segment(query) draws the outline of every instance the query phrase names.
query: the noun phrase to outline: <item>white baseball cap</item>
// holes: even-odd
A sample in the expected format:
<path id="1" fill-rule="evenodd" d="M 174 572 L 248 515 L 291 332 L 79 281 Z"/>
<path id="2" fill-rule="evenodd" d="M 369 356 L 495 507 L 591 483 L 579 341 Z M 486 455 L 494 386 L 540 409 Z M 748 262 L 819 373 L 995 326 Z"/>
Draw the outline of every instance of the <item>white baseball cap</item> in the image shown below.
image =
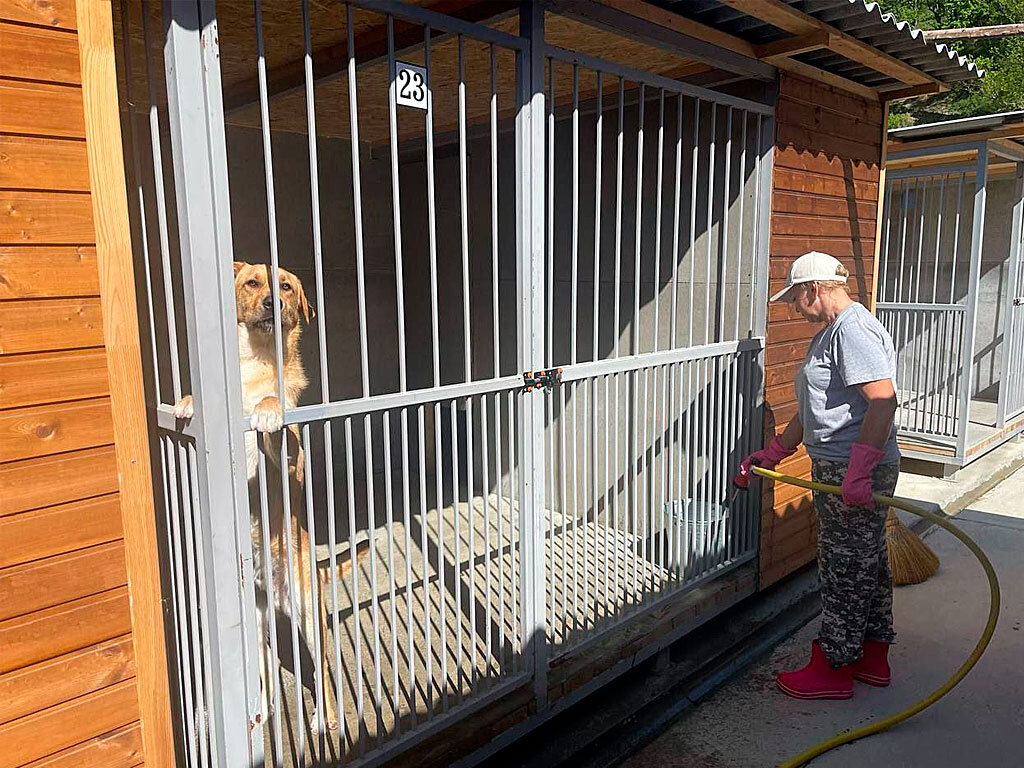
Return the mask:
<path id="1" fill-rule="evenodd" d="M 787 284 L 783 289 L 770 298 L 772 302 L 780 300 L 794 285 L 815 281 L 831 281 L 843 283 L 847 282 L 847 272 L 839 260 L 828 254 L 816 251 L 812 251 L 804 254 L 795 260 L 791 267 Z"/>

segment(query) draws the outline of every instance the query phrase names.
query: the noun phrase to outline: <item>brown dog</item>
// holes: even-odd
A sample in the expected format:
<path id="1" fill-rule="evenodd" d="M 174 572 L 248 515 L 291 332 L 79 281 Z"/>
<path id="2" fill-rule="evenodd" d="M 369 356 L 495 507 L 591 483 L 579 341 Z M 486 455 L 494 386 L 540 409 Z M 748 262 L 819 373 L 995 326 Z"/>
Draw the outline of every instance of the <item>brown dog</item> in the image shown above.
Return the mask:
<path id="1" fill-rule="evenodd" d="M 294 618 L 289 598 L 288 557 L 285 540 L 281 470 L 281 438 L 287 438 L 287 470 L 290 507 L 292 581 L 302 612 L 304 641 L 312 654 L 315 625 L 310 578 L 315 560 L 306 528 L 299 523 L 305 512 L 303 451 L 298 429 L 294 424 L 282 432 L 284 409 L 279 398 L 274 329 L 273 291 L 269 280 L 270 268 L 265 265 L 234 262 L 235 290 L 243 406 L 253 431 L 245 434 L 246 457 L 254 557 L 254 571 L 269 632 L 277 631 L 265 599 L 267 587 L 265 560 L 269 558 L 272 574 L 271 583 L 275 610 Z M 298 277 L 282 268 L 278 276 L 283 355 L 284 408 L 295 408 L 308 383 L 299 352 L 300 319 L 308 324 L 314 316 Z M 329 572 L 318 567 L 321 657 L 328 728 L 338 728 L 338 713 L 329 693 L 327 618 L 325 598 Z M 192 418 L 193 400 L 187 395 L 175 407 L 176 418 Z M 258 471 L 260 452 L 265 456 L 268 478 L 261 484 Z M 265 485 L 267 500 L 266 523 L 261 519 L 261 485 Z M 350 556 L 338 566 L 342 578 L 353 567 Z M 269 529 L 269 547 L 266 553 L 262 548 L 264 523 Z M 366 541 L 357 548 L 357 560 L 361 560 L 370 549 Z M 264 684 L 264 703 L 268 689 Z"/>

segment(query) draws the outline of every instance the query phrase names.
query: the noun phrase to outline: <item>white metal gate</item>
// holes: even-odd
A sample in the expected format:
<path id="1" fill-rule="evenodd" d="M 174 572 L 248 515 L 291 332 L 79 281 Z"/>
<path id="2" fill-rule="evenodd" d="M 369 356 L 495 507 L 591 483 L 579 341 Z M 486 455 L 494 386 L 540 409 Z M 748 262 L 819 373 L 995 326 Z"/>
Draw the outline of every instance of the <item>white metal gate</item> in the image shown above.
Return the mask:
<path id="1" fill-rule="evenodd" d="M 978 162 L 888 172 L 886 179 L 885 214 L 877 293 L 876 313 L 893 338 L 898 360 L 897 383 L 899 406 L 896 419 L 900 434 L 927 446 L 955 450 L 966 441 L 968 408 L 964 393 L 970 390 L 971 360 L 973 356 L 975 307 L 983 230 L 986 159 L 983 151 Z"/>
<path id="2" fill-rule="evenodd" d="M 737 459 L 760 440 L 773 109 L 544 44 L 543 8 L 525 1 L 517 17 L 483 26 L 390 0 L 316 4 L 254 4 L 251 16 L 201 0 L 122 6 L 123 68 L 137 255 L 143 268 L 166 530 L 166 552 L 182 766 L 378 764 L 493 701 L 531 684 L 537 709 L 547 709 L 549 663 L 665 600 L 753 558 L 757 550 L 757 503 L 730 493 L 728 479 Z M 251 368 L 240 371 L 239 356 L 263 344 L 240 314 L 245 290 L 264 292 L 266 354 L 286 428 L 265 433 L 254 429 Z M 314 77 L 313 40 L 331 25 L 345 34 L 334 47 L 337 69 Z M 592 198 L 580 194 L 580 117 L 593 128 Z M 302 282 L 316 314 L 303 342 L 289 334 Z M 286 362 L 301 350 L 311 386 L 298 404 Z M 302 67 L 283 66 L 273 47 L 290 35 L 302 41 Z M 383 29 L 374 46 L 356 48 L 357 32 Z M 268 270 L 230 267 L 233 261 L 270 265 Z M 593 206 L 589 224 L 580 219 L 581 202 Z M 581 100 L 580 78 L 598 86 Z M 580 274 L 592 262 L 588 292 Z"/>
<path id="3" fill-rule="evenodd" d="M 1003 325 L 1003 345 L 1001 383 L 999 402 L 998 425 L 1001 429 L 1010 420 L 1024 412 L 1024 377 L 1017 375 L 1024 367 L 1024 270 L 1021 263 L 1024 258 L 1024 163 L 1018 163 L 1017 167 L 1009 257 L 1009 268 L 1005 296 L 1005 309 Z"/>
<path id="4" fill-rule="evenodd" d="M 756 505 L 731 493 L 730 472 L 761 431 L 757 415 L 762 379 L 768 209 L 770 183 L 771 107 L 705 90 L 574 52 L 546 45 L 544 61 L 547 97 L 547 311 L 545 360 L 562 380 L 546 397 L 546 534 L 547 634 L 552 660 L 578 649 L 658 603 L 752 558 L 756 551 Z"/>
<path id="5" fill-rule="evenodd" d="M 886 178 L 884 227 L 880 261 L 877 313 L 892 335 L 898 355 L 898 425 L 908 455 L 960 466 L 979 451 L 1012 437 L 1011 421 L 1024 413 L 1024 400 L 1020 372 L 1024 354 L 1022 303 L 1021 246 L 1024 151 L 1000 142 L 977 141 L 893 152 L 890 157 L 899 162 L 913 160 L 912 167 L 889 171 Z M 990 167 L 1016 172 L 1012 199 L 1012 224 L 995 211 L 989 211 L 991 236 L 986 242 L 987 188 L 993 182 Z M 983 257 L 988 275 L 999 279 L 999 296 L 987 299 L 1001 312 L 997 319 L 983 303 L 981 283 Z M 982 359 L 994 360 L 999 353 L 998 378 L 983 371 Z M 986 316 L 988 343 L 981 343 L 976 337 L 981 316 Z M 1008 249 L 1002 251 L 1000 232 L 1009 223 Z M 978 391 L 997 387 L 998 399 Z M 952 161 L 943 164 L 940 155 L 948 155 Z"/>

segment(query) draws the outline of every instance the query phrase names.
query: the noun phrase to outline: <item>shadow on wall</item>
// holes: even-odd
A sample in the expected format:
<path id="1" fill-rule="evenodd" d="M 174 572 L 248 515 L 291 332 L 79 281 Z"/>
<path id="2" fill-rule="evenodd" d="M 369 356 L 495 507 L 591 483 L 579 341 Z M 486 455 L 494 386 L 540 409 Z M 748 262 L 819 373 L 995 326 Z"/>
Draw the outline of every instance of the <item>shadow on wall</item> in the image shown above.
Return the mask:
<path id="1" fill-rule="evenodd" d="M 804 217 L 787 223 L 773 222 L 772 256 L 778 257 L 777 237 L 801 240 L 802 250 L 819 250 L 835 254 L 850 271 L 849 283 L 852 294 L 863 303 L 868 304 L 872 285 L 877 199 L 869 188 L 876 183 L 881 156 L 881 108 L 850 95 L 837 93 L 822 84 L 784 73 L 781 83 L 777 112 L 777 167 L 783 167 L 796 179 L 795 186 L 778 185 L 772 213 Z"/>
<path id="2" fill-rule="evenodd" d="M 805 251 L 818 250 L 836 255 L 849 271 L 848 288 L 852 298 L 868 306 L 872 291 L 877 202 L 870 189 L 880 162 L 881 119 L 874 124 L 869 114 L 840 116 L 835 104 L 827 103 L 832 92 L 818 84 L 784 74 L 779 97 L 771 247 L 772 273 L 776 287 L 785 279 L 792 261 Z M 804 322 L 789 306 L 768 314 L 775 319 L 768 331 L 769 347 L 784 347 L 774 368 L 791 370 L 794 376 L 817 327 L 797 327 Z M 780 412 L 791 413 L 795 408 L 789 388 L 784 400 L 766 397 L 763 428 L 766 441 L 786 424 L 779 421 Z M 775 483 L 765 481 L 761 488 L 763 510 L 775 508 Z M 796 510 L 790 503 L 775 513 L 787 514 Z M 784 382 L 770 379 L 773 385 L 781 388 Z"/>
<path id="3" fill-rule="evenodd" d="M 865 252 L 864 241 L 857 237 L 852 238 L 853 252 L 852 256 L 854 269 L 850 271 L 850 275 L 848 279 L 854 281 L 856 292 L 862 303 L 870 296 L 871 288 L 868 271 L 874 265 L 874 252 Z M 852 233 L 858 231 L 861 221 L 856 198 L 853 171 L 854 160 L 849 158 L 842 158 L 844 174 L 843 178 L 846 189 L 846 204 Z M 873 228 L 877 225 L 877 214 L 865 221 Z"/>

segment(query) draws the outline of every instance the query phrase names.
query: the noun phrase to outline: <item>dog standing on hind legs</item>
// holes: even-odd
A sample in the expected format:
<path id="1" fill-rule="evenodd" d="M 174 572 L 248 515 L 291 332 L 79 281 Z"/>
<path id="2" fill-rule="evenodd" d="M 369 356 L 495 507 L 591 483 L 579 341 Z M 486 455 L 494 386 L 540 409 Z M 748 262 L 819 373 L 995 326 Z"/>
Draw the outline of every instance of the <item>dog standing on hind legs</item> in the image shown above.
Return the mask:
<path id="1" fill-rule="evenodd" d="M 308 325 L 314 315 L 297 276 L 283 269 L 278 270 L 283 357 L 284 407 L 279 399 L 275 344 L 273 290 L 270 281 L 270 266 L 235 261 L 234 280 L 243 407 L 253 429 L 245 434 L 246 460 L 254 558 L 255 579 L 268 632 L 276 631 L 276 614 L 294 618 L 290 597 L 282 483 L 273 481 L 281 475 L 281 440 L 287 439 L 289 514 L 293 579 L 302 617 L 302 638 L 312 657 L 316 632 L 310 576 L 316 560 L 307 531 L 299 520 L 305 512 L 303 448 L 298 429 L 294 424 L 283 430 L 283 408 L 295 408 L 308 383 L 298 347 L 301 334 L 300 317 Z M 325 718 L 329 731 L 339 728 L 338 710 L 330 694 L 326 593 L 329 583 L 329 570 L 318 567 L 320 628 L 320 656 L 324 694 Z M 266 459 L 267 524 L 269 529 L 269 551 L 264 552 L 261 492 L 258 470 L 260 452 Z M 193 416 L 192 396 L 185 396 L 174 408 L 176 418 L 187 419 Z M 341 579 L 353 568 L 352 554 L 338 566 Z M 369 550 L 368 543 L 357 547 L 356 560 L 361 560 Z M 274 595 L 274 612 L 265 604 L 268 586 Z M 263 708 L 266 716 L 268 685 L 263 681 Z M 268 585 L 265 562 L 270 559 L 271 577 Z M 296 674 L 296 685 L 303 684 Z"/>

